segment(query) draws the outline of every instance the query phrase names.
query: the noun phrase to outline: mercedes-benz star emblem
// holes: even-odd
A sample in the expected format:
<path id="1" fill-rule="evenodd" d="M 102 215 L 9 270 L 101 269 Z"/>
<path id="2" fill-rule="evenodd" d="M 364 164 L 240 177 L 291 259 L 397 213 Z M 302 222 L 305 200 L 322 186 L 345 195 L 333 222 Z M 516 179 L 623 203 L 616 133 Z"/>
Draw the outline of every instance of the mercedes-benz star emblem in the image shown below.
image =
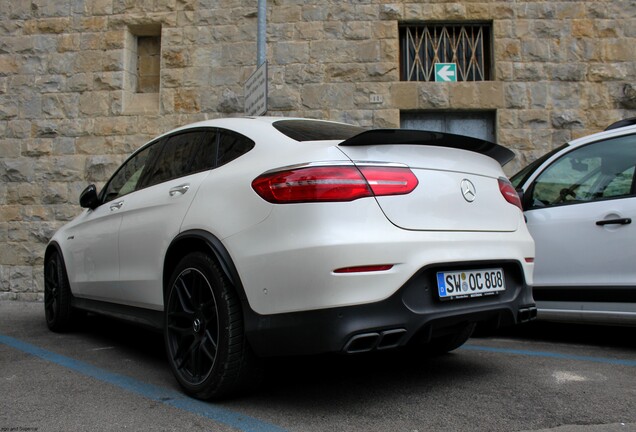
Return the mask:
<path id="1" fill-rule="evenodd" d="M 475 200 L 476 196 L 476 189 L 474 185 L 471 181 L 467 179 L 463 179 L 461 183 L 461 191 L 462 195 L 467 202 L 472 202 Z"/>
<path id="2" fill-rule="evenodd" d="M 201 329 L 201 322 L 199 318 L 196 318 L 193 323 L 193 329 L 195 333 L 198 333 Z"/>

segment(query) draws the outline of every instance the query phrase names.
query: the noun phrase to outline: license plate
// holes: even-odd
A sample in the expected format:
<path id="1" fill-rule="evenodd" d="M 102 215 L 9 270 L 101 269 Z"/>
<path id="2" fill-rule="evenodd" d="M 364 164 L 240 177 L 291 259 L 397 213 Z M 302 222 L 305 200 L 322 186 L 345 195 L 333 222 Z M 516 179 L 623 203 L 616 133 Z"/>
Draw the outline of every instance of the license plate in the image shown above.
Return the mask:
<path id="1" fill-rule="evenodd" d="M 485 269 L 483 270 L 469 270 L 463 271 L 441 272 L 437 272 L 437 280 L 439 297 L 443 300 L 456 299 L 479 297 L 487 295 L 493 295 L 505 290 L 505 279 L 503 269 Z"/>

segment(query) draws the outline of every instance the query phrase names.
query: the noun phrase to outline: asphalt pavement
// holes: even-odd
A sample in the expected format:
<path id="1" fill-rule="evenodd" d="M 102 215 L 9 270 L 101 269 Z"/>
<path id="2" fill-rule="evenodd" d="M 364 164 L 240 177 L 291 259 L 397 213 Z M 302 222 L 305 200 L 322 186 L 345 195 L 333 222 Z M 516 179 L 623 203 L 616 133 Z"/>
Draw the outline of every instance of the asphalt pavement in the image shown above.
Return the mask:
<path id="1" fill-rule="evenodd" d="M 0 431 L 184 431 L 366 431 L 422 432 L 427 431 L 510 431 L 619 432 L 636 431 L 636 328 L 580 326 L 541 323 L 470 340 L 464 347 L 444 356 L 432 358 L 410 356 L 402 352 L 353 356 L 320 356 L 268 359 L 265 363 L 265 381 L 252 393 L 232 400 L 211 403 L 188 398 L 180 390 L 169 369 L 160 334 L 101 317 L 88 316 L 77 331 L 63 334 L 50 333 L 45 324 L 42 303 L 0 302 Z"/>

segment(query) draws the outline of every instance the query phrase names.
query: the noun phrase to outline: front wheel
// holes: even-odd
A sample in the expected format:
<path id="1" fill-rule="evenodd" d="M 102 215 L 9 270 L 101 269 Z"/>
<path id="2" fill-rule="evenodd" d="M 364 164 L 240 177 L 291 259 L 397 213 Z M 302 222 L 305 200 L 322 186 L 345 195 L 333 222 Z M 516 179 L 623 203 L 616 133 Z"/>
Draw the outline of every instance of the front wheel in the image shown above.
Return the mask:
<path id="1" fill-rule="evenodd" d="M 48 328 L 52 331 L 57 332 L 67 331 L 71 326 L 72 320 L 71 293 L 67 275 L 61 256 L 58 252 L 54 252 L 45 260 L 44 273 L 44 297 L 45 317 Z"/>
<path id="2" fill-rule="evenodd" d="M 244 335 L 244 328 L 240 301 L 236 293 L 216 264 L 208 255 L 196 251 L 184 257 L 173 272 L 168 285 L 167 301 L 165 307 L 165 327 L 164 334 L 168 359 L 172 370 L 179 383 L 189 395 L 202 399 L 218 398 L 230 395 L 242 390 L 252 382 L 255 360 Z"/>

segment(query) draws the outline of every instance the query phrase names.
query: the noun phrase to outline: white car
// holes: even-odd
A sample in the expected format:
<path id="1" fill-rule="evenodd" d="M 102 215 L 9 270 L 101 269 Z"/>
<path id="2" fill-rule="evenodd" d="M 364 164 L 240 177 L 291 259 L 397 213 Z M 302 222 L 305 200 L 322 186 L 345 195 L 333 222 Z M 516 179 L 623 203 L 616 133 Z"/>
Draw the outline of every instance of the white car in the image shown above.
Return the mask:
<path id="1" fill-rule="evenodd" d="M 622 325 L 636 325 L 636 227 L 633 221 L 636 216 L 636 184 L 634 178 L 636 159 L 636 126 L 610 127 L 606 131 L 575 140 L 547 154 L 531 164 L 512 177 L 513 184 L 523 195 L 522 199 L 528 227 L 537 244 L 533 292 L 539 311 L 539 320 Z"/>
<path id="2" fill-rule="evenodd" d="M 421 131 L 393 130 L 367 130 L 344 124 L 315 120 L 280 118 L 237 118 L 207 121 L 175 129 L 140 148 L 115 173 L 99 194 L 91 184 L 79 198 L 84 212 L 54 235 L 45 254 L 45 309 L 48 326 L 55 332 L 69 327 L 75 310 L 102 313 L 163 329 L 169 362 L 176 377 L 187 393 L 200 398 L 221 397 L 250 385 L 258 356 L 332 352 L 358 353 L 417 344 L 435 352 L 452 350 L 466 342 L 477 322 L 512 324 L 533 319 L 537 313 L 530 290 L 535 247 L 524 222 L 518 196 L 499 165 L 512 158 L 512 152 L 500 146 L 472 138 Z"/>

